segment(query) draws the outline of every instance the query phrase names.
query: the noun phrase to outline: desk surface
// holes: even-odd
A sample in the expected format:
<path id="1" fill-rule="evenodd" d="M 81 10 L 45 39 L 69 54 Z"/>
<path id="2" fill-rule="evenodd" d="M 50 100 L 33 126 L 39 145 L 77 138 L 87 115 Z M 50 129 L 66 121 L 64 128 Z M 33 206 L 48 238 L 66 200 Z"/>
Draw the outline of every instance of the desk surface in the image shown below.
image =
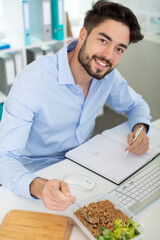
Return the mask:
<path id="1" fill-rule="evenodd" d="M 84 174 L 93 179 L 97 183 L 94 189 L 90 191 L 80 191 L 75 189 L 71 189 L 72 195 L 76 197 L 78 202 L 91 197 L 97 195 L 101 193 L 107 193 L 114 189 L 116 185 L 94 173 L 67 159 L 63 161 L 39 171 L 37 173 L 39 176 L 50 179 L 56 178 L 61 179 L 65 176 L 69 174 Z M 66 215 L 70 216 L 70 208 L 69 208 L 63 212 L 55 211 L 50 210 L 46 208 L 41 200 L 32 200 L 18 196 L 3 187 L 0 187 L 0 224 L 4 217 L 10 210 L 14 209 L 18 209 L 34 211 Z M 160 240 L 160 232 L 159 228 L 160 218 L 160 199 L 153 204 L 138 214 L 137 217 L 139 221 L 144 227 L 146 229 L 146 233 L 143 239 L 146 240 Z M 83 240 L 87 239 L 81 231 L 80 231 L 74 226 L 71 236 L 70 240 Z M 160 120 L 153 122 L 153 126 L 160 128 Z"/>

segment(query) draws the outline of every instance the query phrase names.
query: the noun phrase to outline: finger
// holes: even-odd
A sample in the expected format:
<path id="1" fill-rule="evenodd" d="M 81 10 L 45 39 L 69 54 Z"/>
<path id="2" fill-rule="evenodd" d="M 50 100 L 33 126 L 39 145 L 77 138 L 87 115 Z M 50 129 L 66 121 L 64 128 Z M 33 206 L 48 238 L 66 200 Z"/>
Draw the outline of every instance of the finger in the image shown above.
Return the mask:
<path id="1" fill-rule="evenodd" d="M 61 181 L 56 179 L 52 179 L 46 183 L 44 188 L 43 191 L 42 195 L 42 199 L 46 207 L 53 210 L 59 210 L 61 211 L 65 209 L 69 206 L 75 201 L 75 197 L 70 196 L 68 197 L 62 193 L 60 189 L 58 188 L 61 188 Z M 66 184 L 63 184 L 62 182 L 63 187 L 65 185 L 66 187 Z"/>
<path id="2" fill-rule="evenodd" d="M 130 150 L 134 150 L 140 143 L 141 145 L 141 143 L 144 137 L 145 138 L 146 137 L 146 133 L 144 131 L 140 133 L 140 134 L 134 142 L 134 139 L 136 132 L 133 132 L 128 135 L 128 144 L 130 145 L 127 150 L 132 151 Z M 129 144 L 130 142 L 131 144 L 132 145 Z"/>
<path id="3" fill-rule="evenodd" d="M 128 145 L 134 144 L 133 143 L 133 141 L 135 134 L 136 133 L 132 132 L 127 136 L 127 141 Z"/>
<path id="4" fill-rule="evenodd" d="M 60 184 L 60 189 L 63 194 L 68 197 L 72 195 L 71 194 L 69 187 L 67 183 L 63 181 L 61 181 Z"/>
<path id="5" fill-rule="evenodd" d="M 63 211 L 69 207 L 69 206 L 73 204 L 73 202 L 69 203 L 62 203 L 58 202 L 58 203 L 54 201 L 49 201 L 51 202 L 44 202 L 44 205 L 49 209 L 59 211 Z"/>
<path id="6" fill-rule="evenodd" d="M 44 194 L 42 199 L 44 203 L 45 206 L 50 209 L 55 210 L 59 210 L 61 211 L 65 209 L 69 206 L 73 204 L 75 200 L 75 198 L 67 198 L 67 200 L 62 199 L 63 195 L 61 192 L 54 189 L 55 192 L 56 190 L 56 193 L 52 191 L 52 193 L 50 194 L 48 194 L 48 196 Z"/>
<path id="7" fill-rule="evenodd" d="M 134 150 L 139 147 L 141 146 L 142 148 L 143 142 L 143 136 L 139 135 L 138 137 L 133 143 L 130 147 L 130 149 Z"/>
<path id="8" fill-rule="evenodd" d="M 133 150 L 140 148 L 142 148 L 143 149 L 146 144 L 149 144 L 149 139 L 144 132 L 140 134 L 133 145 L 131 146 L 133 146 Z"/>
<path id="9" fill-rule="evenodd" d="M 59 203 L 61 201 L 63 203 L 67 202 L 71 203 L 75 201 L 76 199 L 75 197 L 71 196 L 70 190 L 67 183 L 63 182 L 65 181 L 59 181 L 58 179 L 58 184 L 55 185 L 59 185 L 59 188 L 56 187 L 58 186 L 53 185 L 54 188 L 53 193 L 57 193 L 52 195 L 54 196 L 52 197 L 55 197 L 56 194 L 56 198 L 55 201 L 56 199 Z M 55 183 L 55 181 L 52 182 Z"/>
<path id="10" fill-rule="evenodd" d="M 147 142 L 143 143 L 144 144 L 137 147 L 137 148 L 132 151 L 137 155 L 140 155 L 146 152 L 149 148 L 149 142 L 145 143 Z"/>
<path id="11" fill-rule="evenodd" d="M 74 203 L 75 202 L 71 200 L 69 201 L 63 201 L 59 199 L 53 199 L 55 198 L 51 199 L 50 203 L 52 207 L 53 206 L 63 209 L 64 208 L 66 208 Z"/>
<path id="12" fill-rule="evenodd" d="M 54 188 L 54 186 L 51 181 L 48 181 L 45 186 L 42 193 L 42 198 L 43 202 L 48 203 L 53 202 L 57 202 L 57 204 L 59 200 L 58 199 L 58 193 L 59 195 L 58 191 Z"/>
<path id="13" fill-rule="evenodd" d="M 129 146 L 127 150 L 134 153 L 138 155 L 142 154 L 148 150 L 149 146 L 149 139 L 146 135 L 144 136 L 143 134 L 139 136 L 134 143 L 130 146 Z"/>
<path id="14" fill-rule="evenodd" d="M 62 196 L 65 202 L 67 198 L 69 202 L 70 199 L 72 202 L 76 200 L 75 197 L 71 196 L 71 193 L 69 187 L 67 183 L 63 181 L 60 181 L 60 185 L 58 190 L 60 195 L 61 195 L 61 198 Z"/>
<path id="15" fill-rule="evenodd" d="M 47 208 L 52 210 L 59 211 L 63 211 L 67 209 L 71 204 L 69 205 L 54 205 L 46 206 Z"/>

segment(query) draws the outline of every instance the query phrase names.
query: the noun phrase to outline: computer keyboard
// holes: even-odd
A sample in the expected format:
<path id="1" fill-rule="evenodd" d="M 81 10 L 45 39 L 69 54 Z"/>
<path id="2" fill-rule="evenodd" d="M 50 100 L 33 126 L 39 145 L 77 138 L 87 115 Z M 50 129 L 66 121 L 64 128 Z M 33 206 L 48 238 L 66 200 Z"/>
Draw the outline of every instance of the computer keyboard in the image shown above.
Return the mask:
<path id="1" fill-rule="evenodd" d="M 121 203 L 128 209 L 132 212 L 135 213 L 139 212 L 141 210 L 149 204 L 153 202 L 157 199 L 160 198 L 160 155 L 158 155 L 154 160 L 137 173 L 129 178 L 115 189 L 109 193 L 112 196 Z"/>

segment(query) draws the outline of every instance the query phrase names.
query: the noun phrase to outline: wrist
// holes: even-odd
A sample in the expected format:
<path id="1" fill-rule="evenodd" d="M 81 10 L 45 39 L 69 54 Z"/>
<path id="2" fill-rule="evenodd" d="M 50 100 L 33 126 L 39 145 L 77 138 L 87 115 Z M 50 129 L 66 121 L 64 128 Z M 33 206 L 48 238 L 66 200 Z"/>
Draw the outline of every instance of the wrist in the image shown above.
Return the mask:
<path id="1" fill-rule="evenodd" d="M 147 125 L 142 123 L 140 123 L 136 124 L 133 128 L 132 131 L 137 131 L 137 129 L 141 127 L 142 126 L 143 126 L 143 130 L 146 134 L 148 131 L 148 126 Z"/>
<path id="2" fill-rule="evenodd" d="M 47 179 L 43 179 L 43 178 L 38 177 L 36 178 L 31 182 L 30 187 L 30 193 L 32 197 L 40 199 L 42 198 L 42 191 L 45 185 L 48 181 Z"/>

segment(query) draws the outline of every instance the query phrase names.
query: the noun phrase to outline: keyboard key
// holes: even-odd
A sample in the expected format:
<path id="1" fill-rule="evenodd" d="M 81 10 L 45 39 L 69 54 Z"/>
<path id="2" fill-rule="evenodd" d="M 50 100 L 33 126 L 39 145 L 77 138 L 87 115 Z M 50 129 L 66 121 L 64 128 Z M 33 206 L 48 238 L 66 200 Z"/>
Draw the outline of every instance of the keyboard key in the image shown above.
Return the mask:
<path id="1" fill-rule="evenodd" d="M 143 208 L 148 204 L 160 197 L 160 154 L 157 158 L 142 170 L 134 176 L 133 176 L 127 180 L 111 192 L 109 193 L 114 197 L 120 202 L 125 205 L 128 209 L 134 213 L 136 213 Z"/>

